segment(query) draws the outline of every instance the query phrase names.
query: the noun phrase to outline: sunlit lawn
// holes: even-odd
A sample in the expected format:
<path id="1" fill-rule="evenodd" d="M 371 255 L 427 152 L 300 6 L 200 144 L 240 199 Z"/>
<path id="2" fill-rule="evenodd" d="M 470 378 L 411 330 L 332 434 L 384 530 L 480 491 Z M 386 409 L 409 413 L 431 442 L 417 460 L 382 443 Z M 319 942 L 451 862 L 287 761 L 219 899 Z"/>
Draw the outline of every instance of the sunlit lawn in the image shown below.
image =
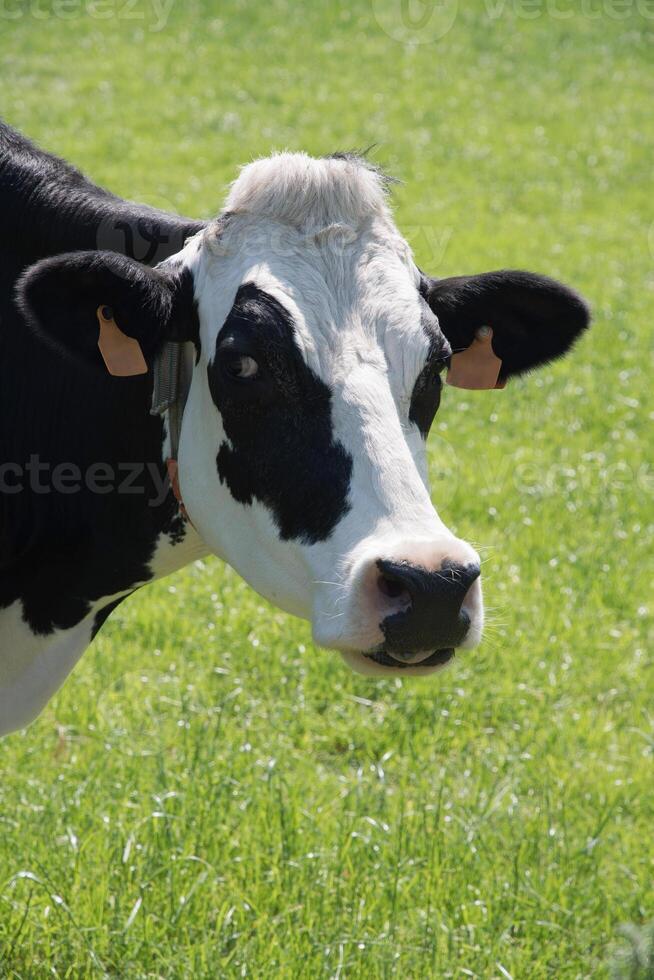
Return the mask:
<path id="1" fill-rule="evenodd" d="M 651 361 L 654 237 L 651 197 L 654 22 L 635 6 L 569 7 L 570 17 L 554 17 L 552 4 L 528 19 L 525 4 L 462 4 L 449 31 L 429 44 L 403 44 L 389 35 L 422 39 L 391 0 L 295 4 L 284 1 L 175 4 L 161 31 L 144 1 L 117 15 L 35 16 L 36 6 L 7 4 L 0 23 L 2 111 L 8 120 L 121 194 L 199 216 L 215 213 L 238 164 L 277 147 L 320 152 L 378 144 L 373 157 L 405 181 L 395 192 L 396 212 L 422 266 L 440 276 L 516 265 L 558 276 L 578 286 L 594 305 L 595 327 L 571 358 L 533 379 L 490 394 L 448 390 L 429 444 L 436 504 L 448 525 L 481 547 L 491 622 L 484 646 L 425 682 L 375 681 L 352 675 L 338 657 L 312 647 L 308 626 L 273 610 L 217 560 L 198 564 L 134 597 L 116 612 L 59 696 L 30 730 L 0 742 L 0 975 L 10 977 L 390 977 L 568 978 L 602 976 L 621 923 L 654 917 L 654 722 L 651 600 L 653 507 Z"/>

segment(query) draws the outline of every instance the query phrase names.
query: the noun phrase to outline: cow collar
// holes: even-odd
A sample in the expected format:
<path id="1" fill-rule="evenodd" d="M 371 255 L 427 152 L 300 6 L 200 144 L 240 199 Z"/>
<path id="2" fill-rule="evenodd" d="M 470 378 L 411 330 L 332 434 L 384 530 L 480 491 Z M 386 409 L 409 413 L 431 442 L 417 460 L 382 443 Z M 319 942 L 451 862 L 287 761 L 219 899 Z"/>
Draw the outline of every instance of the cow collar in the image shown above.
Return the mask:
<path id="1" fill-rule="evenodd" d="M 165 462 L 172 490 L 184 519 L 190 521 L 181 496 L 178 477 L 178 455 L 183 415 L 191 383 L 192 369 L 192 360 L 187 356 L 186 343 L 167 341 L 162 347 L 157 356 L 153 365 L 153 387 L 150 414 L 166 417 L 169 445 L 169 452 Z"/>

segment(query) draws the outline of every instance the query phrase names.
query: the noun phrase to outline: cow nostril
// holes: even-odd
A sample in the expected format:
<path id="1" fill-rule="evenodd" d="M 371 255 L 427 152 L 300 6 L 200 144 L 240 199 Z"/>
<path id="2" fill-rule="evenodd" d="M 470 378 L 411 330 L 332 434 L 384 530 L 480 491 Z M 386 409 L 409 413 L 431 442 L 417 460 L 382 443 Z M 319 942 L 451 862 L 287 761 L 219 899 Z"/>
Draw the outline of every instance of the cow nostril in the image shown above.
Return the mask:
<path id="1" fill-rule="evenodd" d="M 411 598 L 408 591 L 403 583 L 384 574 L 379 574 L 377 582 L 379 591 L 386 597 L 395 600 L 402 599 L 409 603 Z"/>

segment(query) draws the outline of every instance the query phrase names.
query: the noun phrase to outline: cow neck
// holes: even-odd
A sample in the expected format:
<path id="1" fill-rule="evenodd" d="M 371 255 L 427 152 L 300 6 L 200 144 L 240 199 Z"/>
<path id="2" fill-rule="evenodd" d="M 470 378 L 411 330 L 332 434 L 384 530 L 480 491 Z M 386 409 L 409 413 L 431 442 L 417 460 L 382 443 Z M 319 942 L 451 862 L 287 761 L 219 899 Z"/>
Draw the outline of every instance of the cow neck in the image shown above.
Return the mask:
<path id="1" fill-rule="evenodd" d="M 153 367 L 153 387 L 150 414 L 165 417 L 168 435 L 169 449 L 165 462 L 172 490 L 184 519 L 190 521 L 181 496 L 178 475 L 178 455 L 183 415 L 191 383 L 192 369 L 192 359 L 186 343 L 168 341 L 163 345 L 156 358 Z"/>

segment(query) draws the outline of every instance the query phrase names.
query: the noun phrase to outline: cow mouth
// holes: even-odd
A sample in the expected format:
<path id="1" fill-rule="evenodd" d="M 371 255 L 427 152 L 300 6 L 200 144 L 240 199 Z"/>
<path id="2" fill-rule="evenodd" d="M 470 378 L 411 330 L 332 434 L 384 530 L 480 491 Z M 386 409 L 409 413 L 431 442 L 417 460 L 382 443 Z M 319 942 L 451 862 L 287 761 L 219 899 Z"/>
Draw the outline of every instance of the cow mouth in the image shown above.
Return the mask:
<path id="1" fill-rule="evenodd" d="M 422 660 L 414 662 L 404 662 L 383 651 L 379 651 L 374 653 L 365 654 L 366 657 L 379 665 L 402 669 L 413 667 L 422 667 L 441 666 L 447 664 L 454 656 L 454 648 L 447 648 L 435 651 Z"/>

